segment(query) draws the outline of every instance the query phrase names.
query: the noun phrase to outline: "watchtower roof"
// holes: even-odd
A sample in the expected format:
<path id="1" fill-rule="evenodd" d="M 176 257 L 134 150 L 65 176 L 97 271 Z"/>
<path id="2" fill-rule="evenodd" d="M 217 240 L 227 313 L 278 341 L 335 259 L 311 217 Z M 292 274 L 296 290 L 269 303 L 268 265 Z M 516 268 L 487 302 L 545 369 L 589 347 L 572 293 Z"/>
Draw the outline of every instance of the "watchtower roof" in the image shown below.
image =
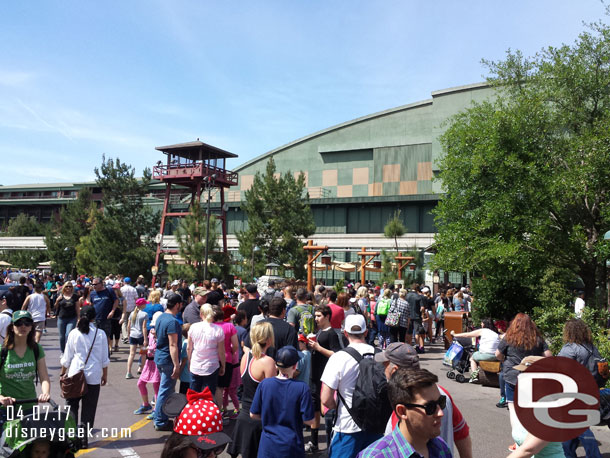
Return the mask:
<path id="1" fill-rule="evenodd" d="M 164 153 L 189 159 L 194 161 L 201 160 L 227 158 L 234 158 L 238 157 L 237 155 L 197 140 L 197 141 L 183 143 L 165 146 L 156 147 L 155 149 Z"/>

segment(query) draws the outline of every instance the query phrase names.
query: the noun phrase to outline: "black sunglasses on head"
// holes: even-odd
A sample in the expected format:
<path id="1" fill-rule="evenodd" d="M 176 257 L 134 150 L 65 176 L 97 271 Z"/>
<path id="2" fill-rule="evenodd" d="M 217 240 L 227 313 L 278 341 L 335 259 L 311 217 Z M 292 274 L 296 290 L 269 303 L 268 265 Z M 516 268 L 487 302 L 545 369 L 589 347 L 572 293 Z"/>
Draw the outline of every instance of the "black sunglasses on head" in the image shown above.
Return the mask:
<path id="1" fill-rule="evenodd" d="M 438 400 L 430 401 L 423 405 L 419 404 L 404 404 L 406 408 L 411 408 L 420 407 L 425 409 L 425 413 L 429 416 L 434 415 L 437 411 L 438 407 L 440 407 L 442 411 L 446 406 L 446 396 L 441 395 Z"/>
<path id="2" fill-rule="evenodd" d="M 14 324 L 14 326 L 20 327 L 21 326 L 31 326 L 33 325 L 33 321 L 32 320 L 24 319 L 18 319 Z"/>

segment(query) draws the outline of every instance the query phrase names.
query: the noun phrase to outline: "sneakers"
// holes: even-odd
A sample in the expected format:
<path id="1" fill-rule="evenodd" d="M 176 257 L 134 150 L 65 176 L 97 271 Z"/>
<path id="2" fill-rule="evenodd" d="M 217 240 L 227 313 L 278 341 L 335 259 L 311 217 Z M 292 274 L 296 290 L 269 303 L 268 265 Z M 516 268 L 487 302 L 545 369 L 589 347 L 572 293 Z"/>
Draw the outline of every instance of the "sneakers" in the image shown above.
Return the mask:
<path id="1" fill-rule="evenodd" d="M 154 410 L 153 412 L 149 414 L 146 418 L 148 420 L 154 420 Z"/>
<path id="2" fill-rule="evenodd" d="M 157 431 L 173 431 L 173 425 L 171 421 L 168 421 L 167 423 L 160 425 L 155 425 L 154 428 Z"/>
<path id="3" fill-rule="evenodd" d="M 127 379 L 133 379 L 134 377 L 131 373 L 127 373 L 125 377 Z"/>
<path id="4" fill-rule="evenodd" d="M 478 374 L 479 376 L 479 371 L 477 370 L 473 372 L 472 371 L 469 382 L 474 384 L 479 383 L 479 379 Z"/>
<path id="5" fill-rule="evenodd" d="M 239 410 L 234 409 L 231 413 L 230 411 L 228 418 L 232 420 L 236 419 L 239 415 Z"/>
<path id="6" fill-rule="evenodd" d="M 306 453 L 312 453 L 312 454 L 318 451 L 318 447 L 311 441 L 310 441 L 306 443 L 304 447 Z"/>
<path id="7" fill-rule="evenodd" d="M 141 405 L 138 409 L 134 411 L 134 415 L 141 415 L 146 413 L 152 411 L 152 406 L 150 405 Z"/>
<path id="8" fill-rule="evenodd" d="M 425 351 L 424 347 L 416 346 L 415 349 L 418 354 L 424 354 L 425 352 Z"/>
<path id="9" fill-rule="evenodd" d="M 507 407 L 507 403 L 505 397 L 501 397 L 500 401 L 496 404 L 496 407 L 500 408 L 504 408 Z"/>

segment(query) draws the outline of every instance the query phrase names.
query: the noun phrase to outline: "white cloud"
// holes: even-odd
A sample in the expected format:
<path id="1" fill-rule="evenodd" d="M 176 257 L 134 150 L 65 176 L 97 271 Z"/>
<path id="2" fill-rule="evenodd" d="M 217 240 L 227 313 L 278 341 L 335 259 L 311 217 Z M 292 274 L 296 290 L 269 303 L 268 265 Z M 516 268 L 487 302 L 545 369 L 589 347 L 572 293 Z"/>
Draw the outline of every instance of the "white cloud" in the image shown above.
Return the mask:
<path id="1" fill-rule="evenodd" d="M 17 87 L 22 87 L 26 85 L 35 78 L 35 74 L 33 73 L 21 71 L 0 70 L 0 86 Z"/>

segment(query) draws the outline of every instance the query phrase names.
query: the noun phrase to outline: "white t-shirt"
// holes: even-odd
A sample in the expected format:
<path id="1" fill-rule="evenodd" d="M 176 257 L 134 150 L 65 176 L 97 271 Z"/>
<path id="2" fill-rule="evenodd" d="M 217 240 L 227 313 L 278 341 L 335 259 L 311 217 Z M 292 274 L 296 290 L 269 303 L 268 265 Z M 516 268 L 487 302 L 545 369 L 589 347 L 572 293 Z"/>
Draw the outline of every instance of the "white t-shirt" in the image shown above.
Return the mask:
<path id="1" fill-rule="evenodd" d="M 577 297 L 575 301 L 575 305 L 574 306 L 576 317 L 579 318 L 582 316 L 582 312 L 585 306 L 585 302 L 582 298 L 578 297 Z"/>
<path id="2" fill-rule="evenodd" d="M 33 322 L 40 322 L 45 321 L 46 317 L 46 302 L 44 296 L 40 293 L 34 293 L 29 296 L 28 310 L 32 316 Z"/>
<path id="3" fill-rule="evenodd" d="M 131 313 L 135 309 L 136 305 L 136 301 L 138 298 L 138 294 L 137 289 L 128 284 L 120 288 L 122 294 L 124 298 L 126 306 L 124 312 Z"/>
<path id="4" fill-rule="evenodd" d="M 500 340 L 498 334 L 491 330 L 492 329 L 483 328 L 479 344 L 479 352 L 483 353 L 494 354 L 498 346 Z"/>
<path id="5" fill-rule="evenodd" d="M 214 371 L 220 367 L 218 351 L 218 342 L 224 342 L 224 332 L 222 328 L 215 324 L 202 321 L 191 325 L 188 335 L 193 343 L 192 357 L 190 363 L 190 372 L 196 375 L 202 376 L 211 375 Z"/>
<path id="6" fill-rule="evenodd" d="M 7 332 L 7 326 L 11 323 L 13 311 L 9 308 L 8 308 L 0 312 L 0 347 L 1 347 Z"/>
<path id="7" fill-rule="evenodd" d="M 358 363 L 351 355 L 344 351 L 340 351 L 334 353 L 329 359 L 322 376 L 321 381 L 330 388 L 339 392 L 347 404 L 351 407 L 352 403 L 352 398 L 359 372 Z M 337 420 L 333 431 L 344 433 L 354 433 L 362 431 L 356 424 L 342 402 L 337 398 L 338 405 Z M 368 344 L 362 343 L 353 343 L 349 345 L 354 348 L 363 355 L 367 353 L 374 354 L 374 348 Z"/>

